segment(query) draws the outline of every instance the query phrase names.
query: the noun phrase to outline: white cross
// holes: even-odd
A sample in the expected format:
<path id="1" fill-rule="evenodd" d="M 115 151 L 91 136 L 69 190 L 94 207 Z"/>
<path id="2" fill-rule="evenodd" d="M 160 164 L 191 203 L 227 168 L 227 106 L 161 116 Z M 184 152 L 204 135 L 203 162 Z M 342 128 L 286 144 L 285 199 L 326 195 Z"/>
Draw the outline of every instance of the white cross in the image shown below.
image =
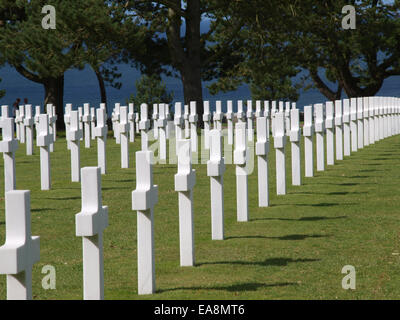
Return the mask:
<path id="1" fill-rule="evenodd" d="M 50 190 L 51 182 L 50 160 L 49 147 L 53 140 L 52 135 L 49 131 L 49 125 L 48 114 L 43 114 L 39 116 L 39 121 L 37 139 L 37 146 L 40 147 L 40 158 L 41 180 L 41 190 Z"/>
<path id="2" fill-rule="evenodd" d="M 368 97 L 364 97 L 363 100 L 363 114 L 364 132 L 364 146 L 368 146 L 370 143 L 370 139 L 369 141 L 370 136 L 369 131 L 369 99 Z"/>
<path id="3" fill-rule="evenodd" d="M 0 150 L 3 154 L 4 164 L 4 174 L 5 192 L 16 189 L 16 182 L 15 159 L 15 153 L 18 148 L 18 141 L 14 137 L 14 118 L 7 118 L 7 106 L 2 106 L 2 116 L 0 120 L 0 127 L 2 130 L 2 139 L 0 142 Z"/>
<path id="4" fill-rule="evenodd" d="M 157 127 L 159 128 L 158 132 L 159 140 L 159 159 L 164 162 L 166 159 L 166 126 L 167 122 L 166 117 L 166 105 L 164 104 L 159 104 L 159 118 L 157 122 Z"/>
<path id="5" fill-rule="evenodd" d="M 192 152 L 197 153 L 198 151 L 198 146 L 197 129 L 197 125 L 198 117 L 197 112 L 196 101 L 191 101 L 190 104 L 190 112 L 189 116 L 190 130 L 191 150 Z"/>
<path id="6" fill-rule="evenodd" d="M 5 199 L 6 223 L 6 240 L 4 245 L 0 249 L 0 274 L 7 274 L 7 300 L 28 300 L 32 299 L 32 270 L 33 264 L 39 261 L 40 255 L 40 240 L 38 236 L 31 236 L 30 191 L 24 190 L 15 190 L 6 192 Z"/>
<path id="7" fill-rule="evenodd" d="M 210 107 L 209 101 L 204 101 L 203 104 L 204 113 L 203 111 L 204 132 L 204 149 L 208 150 L 210 145 L 209 141 L 210 121 L 211 120 Z"/>
<path id="8" fill-rule="evenodd" d="M 144 103 L 142 103 L 140 108 L 141 114 L 140 112 L 140 117 L 139 128 L 141 132 L 141 146 L 143 151 L 148 150 L 148 131 L 150 127 L 150 122 L 148 118 L 148 105 Z"/>
<path id="9" fill-rule="evenodd" d="M 357 98 L 357 126 L 358 140 L 357 138 L 358 144 L 358 149 L 362 149 L 364 146 L 364 133 L 363 114 L 363 98 Z"/>
<path id="10" fill-rule="evenodd" d="M 94 107 L 91 107 L 90 110 L 90 114 L 91 134 L 91 139 L 94 140 L 96 138 L 94 133 L 94 129 L 96 125 L 96 112 Z"/>
<path id="11" fill-rule="evenodd" d="M 245 114 L 244 116 L 243 106 L 243 102 L 242 100 L 238 100 L 237 103 L 237 110 L 236 117 L 239 122 L 243 122 L 244 120 L 244 118 Z"/>
<path id="12" fill-rule="evenodd" d="M 324 144 L 324 134 L 325 128 L 324 117 L 323 112 L 324 114 L 324 108 L 323 104 L 316 104 L 314 105 L 315 113 L 315 125 L 316 139 L 317 171 L 324 171 L 325 169 Z"/>
<path id="13" fill-rule="evenodd" d="M 98 165 L 101 169 L 101 173 L 104 174 L 106 173 L 106 146 L 107 132 L 108 130 L 106 120 L 106 110 L 102 108 L 100 108 L 96 110 L 97 125 L 94 130 L 95 137 L 97 137 L 97 145 L 98 161 Z"/>
<path id="14" fill-rule="evenodd" d="M 19 114 L 18 121 L 20 133 L 20 141 L 21 143 L 25 143 L 25 135 L 24 124 L 25 110 L 24 105 L 20 105 L 19 108 Z"/>
<path id="15" fill-rule="evenodd" d="M 223 117 L 222 108 L 222 104 L 220 100 L 216 101 L 216 109 L 214 117 L 215 123 L 215 127 L 213 128 L 221 131 L 222 129 L 222 123 Z"/>
<path id="16" fill-rule="evenodd" d="M 303 130 L 304 142 L 305 164 L 305 177 L 313 177 L 314 173 L 314 168 L 313 143 L 314 128 L 313 123 L 313 110 L 312 106 L 304 106 L 304 123 Z"/>
<path id="17" fill-rule="evenodd" d="M 118 125 L 120 113 L 120 103 L 116 103 L 115 106 L 114 111 L 112 114 L 112 119 L 114 134 L 115 139 L 116 137 L 116 143 L 119 144 L 120 142 L 120 136 L 118 130 L 119 129 Z"/>
<path id="18" fill-rule="evenodd" d="M 140 133 L 139 125 L 140 121 L 139 113 L 135 113 L 134 116 L 135 114 L 136 131 L 136 133 Z"/>
<path id="19" fill-rule="evenodd" d="M 249 217 L 248 212 L 248 171 L 247 167 L 248 159 L 248 155 L 249 151 L 247 147 L 246 127 L 246 123 L 242 121 L 236 123 L 235 130 L 235 142 L 234 159 L 234 163 L 236 166 L 236 174 L 237 208 L 237 220 L 240 222 L 248 221 Z"/>
<path id="20" fill-rule="evenodd" d="M 290 109 L 290 137 L 291 147 L 292 169 L 292 185 L 298 186 L 301 185 L 301 161 L 300 142 L 301 138 L 300 119 L 300 114 L 299 109 Z"/>
<path id="21" fill-rule="evenodd" d="M 343 118 L 342 105 L 342 101 L 340 100 L 336 100 L 335 103 L 335 127 L 336 147 L 336 159 L 339 160 L 343 160 Z"/>
<path id="22" fill-rule="evenodd" d="M 246 114 L 247 120 L 247 128 L 248 134 L 247 132 L 248 139 L 249 141 L 253 141 L 254 139 L 253 120 L 254 116 L 252 105 L 252 100 L 248 100 L 247 103 L 247 110 Z"/>
<path id="23" fill-rule="evenodd" d="M 100 167 L 86 167 L 81 169 L 82 180 L 81 187 L 81 192 L 82 204 L 81 211 L 75 215 L 76 236 L 82 236 L 83 256 L 83 295 L 85 300 L 100 300 L 104 299 L 104 281 L 103 242 L 103 231 L 108 225 L 108 207 L 102 205 Z"/>
<path id="24" fill-rule="evenodd" d="M 25 112 L 24 127 L 26 127 L 26 154 L 28 155 L 32 155 L 33 153 L 33 126 L 34 120 L 32 116 L 32 105 L 25 105 Z"/>
<path id="25" fill-rule="evenodd" d="M 134 142 L 135 140 L 135 121 L 134 123 L 135 118 L 134 109 L 134 105 L 133 103 L 129 103 L 128 108 L 128 113 L 129 131 L 129 140 L 130 142 Z"/>
<path id="26" fill-rule="evenodd" d="M 255 117 L 258 118 L 264 116 L 262 110 L 262 108 L 261 101 L 259 100 L 256 101 L 256 106 Z"/>
<path id="27" fill-rule="evenodd" d="M 325 122 L 326 132 L 326 149 L 327 165 L 334 165 L 334 134 L 333 130 L 334 124 L 334 107 L 333 102 L 328 101 L 330 102 L 326 102 L 326 118 Z"/>
<path id="28" fill-rule="evenodd" d="M 182 139 L 177 142 L 178 156 L 178 172 L 174 175 L 175 183 L 175 189 L 178 193 L 179 209 L 179 224 L 180 246 L 180 266 L 194 266 L 195 262 L 194 243 L 194 231 L 193 208 L 193 190 L 196 180 L 195 170 L 191 168 L 191 145 L 190 140 Z"/>
<path id="29" fill-rule="evenodd" d="M 176 141 L 183 138 L 182 135 L 182 129 L 184 118 L 183 120 L 182 113 L 182 105 L 180 102 L 176 102 L 175 105 L 175 112 L 174 117 L 175 131 Z"/>
<path id="30" fill-rule="evenodd" d="M 256 120 L 257 139 L 256 146 L 256 152 L 258 163 L 258 191 L 259 207 L 265 207 L 269 206 L 269 193 L 268 164 L 269 142 L 269 136 L 268 119 L 263 116 L 259 116 Z"/>
<path id="31" fill-rule="evenodd" d="M 70 129 L 70 113 L 72 109 L 72 104 L 66 104 L 65 109 L 64 115 L 64 119 L 66 134 Z M 71 141 L 67 140 L 67 149 L 70 150 L 70 142 Z"/>
<path id="32" fill-rule="evenodd" d="M 374 97 L 369 97 L 369 102 L 368 100 L 369 108 L 369 128 L 370 140 L 370 144 L 374 144 L 375 142 L 375 119 L 374 115 L 375 111 L 374 104 Z"/>
<path id="33" fill-rule="evenodd" d="M 55 138 L 55 132 L 53 124 L 54 124 L 56 120 L 53 113 L 53 108 L 52 104 L 47 104 L 46 108 L 47 108 L 48 119 L 49 123 L 49 132 L 51 135 L 52 140 L 49 147 L 50 152 L 53 152 L 54 150 L 54 143 L 56 139 Z"/>
<path id="34" fill-rule="evenodd" d="M 185 126 L 185 133 L 184 137 L 185 139 L 190 137 L 190 131 L 189 114 L 189 105 L 184 104 L 184 115 L 183 115 Z"/>
<path id="35" fill-rule="evenodd" d="M 152 173 L 153 151 L 136 151 L 136 188 L 132 193 L 132 210 L 137 210 L 137 238 L 138 270 L 138 294 L 151 294 L 155 292 L 155 272 L 154 249 L 154 224 L 153 220 L 154 212 L 154 207 L 158 200 L 158 187 L 153 184 L 153 171 Z"/>
<path id="36" fill-rule="evenodd" d="M 357 125 L 357 99 L 355 98 L 351 98 L 350 101 L 350 120 L 351 120 L 350 124 L 351 136 L 351 140 L 352 144 L 351 145 L 352 149 L 351 150 L 355 153 L 358 149 L 358 144 Z"/>
<path id="37" fill-rule="evenodd" d="M 85 103 L 84 106 L 82 118 L 82 120 L 84 127 L 84 134 L 85 148 L 90 148 L 91 143 L 90 134 L 90 127 L 91 127 L 90 122 L 91 118 L 90 115 L 90 107 L 89 103 Z"/>
<path id="38" fill-rule="evenodd" d="M 82 134 L 80 138 L 80 141 L 84 140 L 83 139 L 83 120 L 82 122 L 83 118 L 83 109 L 82 107 L 78 107 L 78 126 L 80 131 L 81 129 Z"/>
<path id="39" fill-rule="evenodd" d="M 207 174 L 210 178 L 211 209 L 212 233 L 212 240 L 224 240 L 224 200 L 223 177 L 225 170 L 224 158 L 222 156 L 222 141 L 221 130 L 215 129 L 210 131 L 210 159 L 207 163 Z"/>
<path id="40" fill-rule="evenodd" d="M 226 117 L 227 121 L 228 139 L 228 145 L 233 145 L 233 115 L 234 117 L 233 110 L 233 102 L 230 100 L 228 100 L 227 103 L 227 108 Z"/>
<path id="41" fill-rule="evenodd" d="M 70 111 L 70 127 L 68 132 L 67 130 L 67 138 L 70 142 L 71 158 L 71 178 L 72 182 L 80 182 L 80 140 L 82 136 L 82 131 L 79 125 L 79 116 L 78 111 Z"/>
<path id="42" fill-rule="evenodd" d="M 285 125 L 285 115 L 283 111 L 281 111 L 276 114 L 275 121 L 274 141 L 274 145 L 276 156 L 276 179 L 277 195 L 286 195 L 286 172 L 285 149 L 286 142 Z"/>
<path id="43" fill-rule="evenodd" d="M 153 104 L 153 112 L 152 116 L 153 122 L 153 133 L 154 139 L 158 139 L 158 123 L 157 121 L 159 117 L 158 114 L 158 106 L 157 104 Z"/>
<path id="44" fill-rule="evenodd" d="M 129 147 L 128 138 L 129 131 L 128 114 L 128 109 L 125 105 L 119 109 L 120 115 L 120 120 L 118 124 L 118 131 L 120 135 L 121 155 L 121 168 L 129 168 L 129 152 L 128 145 Z"/>

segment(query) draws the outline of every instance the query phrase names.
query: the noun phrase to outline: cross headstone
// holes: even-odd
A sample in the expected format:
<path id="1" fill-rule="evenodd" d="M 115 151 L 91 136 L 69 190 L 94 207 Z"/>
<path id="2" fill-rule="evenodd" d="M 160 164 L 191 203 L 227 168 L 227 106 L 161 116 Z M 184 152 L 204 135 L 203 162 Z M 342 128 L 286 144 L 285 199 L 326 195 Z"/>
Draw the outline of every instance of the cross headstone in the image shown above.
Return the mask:
<path id="1" fill-rule="evenodd" d="M 370 141 L 369 142 L 370 144 L 374 144 L 375 142 L 375 118 L 374 113 L 375 115 L 374 102 L 374 97 L 369 97 L 369 102 L 368 100 L 369 109 L 368 107 L 369 112 L 369 116 L 368 114 L 369 120 L 369 137 Z"/>
<path id="2" fill-rule="evenodd" d="M 2 116 L 0 120 L 0 127 L 2 130 L 2 139 L 0 142 L 0 150 L 3 154 L 4 164 L 4 174 L 5 192 L 17 189 L 16 188 L 16 182 L 15 159 L 15 153 L 18 148 L 18 141 L 14 139 L 14 119 L 7 116 L 8 112 L 8 106 L 2 106 Z"/>
<path id="3" fill-rule="evenodd" d="M 204 111 L 203 115 L 204 129 L 204 149 L 208 150 L 210 146 L 209 138 L 210 126 L 211 115 L 210 112 L 210 106 L 209 101 L 204 101 L 203 104 Z"/>
<path id="4" fill-rule="evenodd" d="M 275 121 L 274 141 L 274 145 L 276 156 L 276 185 L 277 195 L 286 195 L 286 172 L 285 149 L 286 142 L 285 125 L 285 116 L 283 111 L 281 111 L 276 114 Z"/>
<path id="5" fill-rule="evenodd" d="M 134 142 L 135 140 L 135 118 L 134 107 L 134 103 L 129 103 L 128 108 L 128 114 L 129 132 L 129 140 L 130 142 Z"/>
<path id="6" fill-rule="evenodd" d="M 270 116 L 269 101 L 266 100 L 265 102 L 264 100 L 264 116 L 267 117 L 268 120 Z"/>
<path id="7" fill-rule="evenodd" d="M 358 144 L 358 149 L 362 149 L 364 146 L 364 132 L 363 113 L 363 98 L 357 98 L 357 126 L 358 140 L 357 138 Z"/>
<path id="8" fill-rule="evenodd" d="M 116 139 L 116 143 L 119 144 L 120 144 L 120 135 L 118 131 L 119 127 L 118 127 L 120 112 L 120 103 L 115 103 L 114 111 L 112 114 L 112 121 L 113 125 L 114 137 Z"/>
<path id="9" fill-rule="evenodd" d="M 141 145 L 142 151 L 148 150 L 148 131 L 150 127 L 150 121 L 148 118 L 148 105 L 144 103 L 142 103 L 140 107 L 140 114 L 139 129 L 141 133 Z"/>
<path id="10" fill-rule="evenodd" d="M 24 105 L 20 105 L 19 108 L 19 116 L 18 120 L 20 135 L 20 141 L 21 143 L 25 143 L 25 130 L 24 123 L 25 113 L 25 109 Z"/>
<path id="11" fill-rule="evenodd" d="M 164 104 L 165 111 L 166 127 L 166 139 L 170 140 L 171 128 L 173 128 L 173 125 L 171 125 L 171 115 L 169 111 L 170 105 L 168 104 Z"/>
<path id="12" fill-rule="evenodd" d="M 183 139 L 178 141 L 177 145 L 178 155 L 178 171 L 174 178 L 175 180 L 175 189 L 178 193 L 179 209 L 179 224 L 180 246 L 180 266 L 194 266 L 195 262 L 194 241 L 194 230 L 193 207 L 193 190 L 196 180 L 195 170 L 191 169 L 191 144 L 190 140 Z"/>
<path id="13" fill-rule="evenodd" d="M 227 103 L 227 110 L 226 114 L 227 124 L 227 135 L 228 145 L 233 145 L 233 138 L 234 134 L 233 125 L 233 115 L 234 117 L 233 108 L 233 102 L 230 100 L 228 100 Z"/>
<path id="14" fill-rule="evenodd" d="M 104 299 L 104 272 L 103 249 L 103 231 L 108 225 L 108 207 L 102 205 L 100 167 L 86 167 L 81 169 L 82 182 L 81 185 L 81 196 L 82 202 L 81 211 L 75 215 L 76 236 L 82 237 L 83 257 L 83 294 L 84 300 L 100 300 Z"/>
<path id="15" fill-rule="evenodd" d="M 248 100 L 247 103 L 246 117 L 247 119 L 247 131 L 248 141 L 252 141 L 254 140 L 254 136 L 253 121 L 254 117 L 252 105 L 252 100 Z"/>
<path id="16" fill-rule="evenodd" d="M 258 167 L 258 197 L 259 207 L 265 207 L 269 206 L 269 185 L 268 164 L 269 142 L 269 135 L 268 120 L 265 116 L 260 116 L 256 118 L 256 129 L 257 133 L 256 152 Z"/>
<path id="17" fill-rule="evenodd" d="M 183 138 L 182 136 L 182 132 L 183 128 L 184 120 L 182 116 L 182 105 L 180 102 L 176 102 L 175 105 L 174 121 L 175 129 L 175 133 L 176 141 Z"/>
<path id="18" fill-rule="evenodd" d="M 50 190 L 51 184 L 50 156 L 49 148 L 51 143 L 53 140 L 52 135 L 49 131 L 49 125 L 48 114 L 41 114 L 39 117 L 39 122 L 37 138 L 37 146 L 40 147 L 40 161 L 41 183 L 41 190 Z"/>
<path id="19" fill-rule="evenodd" d="M 197 129 L 197 125 L 198 117 L 197 112 L 196 101 L 191 101 L 190 104 L 190 116 L 189 114 L 190 129 L 191 150 L 194 154 L 198 152 L 198 144 Z"/>
<path id="20" fill-rule="evenodd" d="M 21 138 L 20 129 L 20 122 L 21 120 L 20 113 L 19 109 L 16 109 L 15 112 L 15 124 L 16 134 L 16 138 L 20 143 Z"/>
<path id="21" fill-rule="evenodd" d="M 351 98 L 350 101 L 350 121 L 351 141 L 351 151 L 356 152 L 358 149 L 358 137 L 357 128 L 358 130 L 357 123 L 357 99 L 355 98 Z"/>
<path id="22" fill-rule="evenodd" d="M 285 121 L 285 133 L 289 138 L 290 136 L 291 121 L 290 118 L 290 102 L 286 101 L 288 102 L 285 102 L 285 111 L 284 115 Z"/>
<path id="23" fill-rule="evenodd" d="M 30 191 L 24 190 L 14 190 L 6 192 L 5 199 L 6 223 L 6 237 L 5 244 L 0 249 L 0 274 L 7 274 L 7 300 L 32 300 L 32 269 L 34 264 L 40 260 L 40 240 L 38 236 L 31 236 Z"/>
<path id="24" fill-rule="evenodd" d="M 91 126 L 90 130 L 91 134 L 91 140 L 95 140 L 96 138 L 94 133 L 94 129 L 96 125 L 96 111 L 95 107 L 91 107 L 90 110 L 90 122 Z"/>
<path id="25" fill-rule="evenodd" d="M 264 116 L 264 112 L 263 114 L 262 109 L 261 101 L 259 100 L 257 100 L 256 103 L 255 117 L 257 118 L 262 117 Z"/>
<path id="26" fill-rule="evenodd" d="M 219 100 L 217 101 L 216 102 L 216 109 L 214 118 L 215 122 L 215 126 L 214 129 L 216 129 L 220 131 L 222 131 L 222 123 L 223 117 L 222 108 L 222 104 L 220 100 Z"/>
<path id="27" fill-rule="evenodd" d="M 28 155 L 32 155 L 33 153 L 33 126 L 34 120 L 32 116 L 32 105 L 27 104 L 29 105 L 25 105 L 25 113 L 24 126 L 26 129 L 26 154 Z"/>
<path id="28" fill-rule="evenodd" d="M 350 125 L 350 100 L 348 99 L 344 99 L 343 102 L 343 148 L 344 156 L 350 156 L 351 152 L 351 141 L 350 132 L 351 134 Z"/>
<path id="29" fill-rule="evenodd" d="M 158 200 L 158 187 L 153 184 L 153 174 L 152 170 L 153 152 L 149 151 L 138 151 L 136 154 L 136 189 L 132 193 L 132 210 L 137 210 L 137 245 L 138 279 L 138 294 L 151 294 L 155 292 L 155 272 L 154 249 L 154 207 Z"/>
<path id="30" fill-rule="evenodd" d="M 299 109 L 290 109 L 290 137 L 291 147 L 292 169 L 292 185 L 298 186 L 301 185 L 301 163 L 300 140 L 301 136 L 300 121 L 300 113 Z"/>
<path id="31" fill-rule="evenodd" d="M 237 110 L 236 117 L 238 122 L 244 122 L 245 115 L 244 113 L 243 106 L 243 102 L 242 100 L 238 100 L 237 103 Z"/>
<path id="32" fill-rule="evenodd" d="M 36 133 L 38 128 L 39 122 L 39 117 L 41 113 L 41 108 L 38 104 L 36 107 L 35 105 L 35 111 L 34 122 L 36 131 Z"/>
<path id="33" fill-rule="evenodd" d="M 334 165 L 334 130 L 333 132 L 334 126 L 334 107 L 333 102 L 329 101 L 327 102 L 326 103 L 326 118 L 325 122 L 326 132 L 326 149 L 327 165 Z"/>
<path id="34" fill-rule="evenodd" d="M 248 155 L 249 151 L 247 147 L 246 127 L 246 123 L 242 121 L 236 123 L 235 128 L 235 140 L 234 159 L 234 163 L 236 166 L 236 186 L 237 208 L 237 221 L 242 222 L 248 221 L 249 217 L 248 210 L 248 170 L 247 166 L 248 160 Z"/>
<path id="35" fill-rule="evenodd" d="M 57 133 L 57 131 L 56 126 L 58 117 L 56 111 L 56 106 L 52 105 L 52 130 L 53 128 L 52 132 L 54 141 L 56 141 Z"/>
<path id="36" fill-rule="evenodd" d="M 210 178 L 211 209 L 212 240 L 224 240 L 224 200 L 223 177 L 225 170 L 224 158 L 222 156 L 222 141 L 221 130 L 210 130 L 210 159 L 207 163 L 207 174 Z"/>
<path id="37" fill-rule="evenodd" d="M 82 137 L 81 135 L 80 141 L 83 141 L 83 123 L 82 119 L 83 115 L 83 109 L 82 107 L 78 107 L 78 119 L 79 123 L 78 121 L 79 128 L 82 132 Z"/>
<path id="38" fill-rule="evenodd" d="M 364 97 L 363 100 L 363 116 L 364 134 L 364 146 L 368 146 L 370 144 L 369 137 L 370 136 L 369 131 L 369 97 Z"/>
<path id="39" fill-rule="evenodd" d="M 140 120 L 140 116 L 138 111 L 136 114 L 135 112 L 135 121 L 136 127 L 135 125 L 136 130 L 136 134 L 137 132 L 139 135 L 140 131 L 139 126 Z"/>
<path id="40" fill-rule="evenodd" d="M 94 133 L 97 138 L 97 146 L 98 162 L 98 166 L 100 167 L 102 175 L 106 173 L 106 149 L 107 133 L 108 129 L 106 121 L 106 111 L 107 110 L 100 108 L 95 111 L 97 112 L 96 113 L 97 125 L 94 130 Z"/>
<path id="41" fill-rule="evenodd" d="M 121 168 L 129 168 L 129 147 L 128 136 L 129 132 L 128 113 L 128 108 L 125 106 L 121 106 L 119 112 L 120 112 L 118 126 L 119 126 L 117 130 L 118 130 L 120 136 L 121 158 Z"/>
<path id="42" fill-rule="evenodd" d="M 72 110 L 72 104 L 66 104 L 64 114 L 64 118 L 65 128 L 66 134 L 70 129 L 70 113 Z M 70 142 L 71 141 L 67 140 L 67 149 L 70 150 Z"/>
<path id="43" fill-rule="evenodd" d="M 305 177 L 314 177 L 314 171 L 313 138 L 314 133 L 313 118 L 313 106 L 304 106 L 304 124 L 303 129 L 304 143 L 305 165 Z"/>
<path id="44" fill-rule="evenodd" d="M 384 137 L 384 112 L 383 99 L 382 97 L 378 97 L 379 105 L 378 103 L 379 113 L 379 140 L 382 140 Z"/>
<path id="45" fill-rule="evenodd" d="M 324 133 L 325 129 L 324 116 L 324 108 L 323 104 L 317 104 L 313 107 L 315 107 L 315 121 L 316 143 L 316 149 L 317 171 L 324 171 L 325 169 L 325 158 Z"/>
<path id="46" fill-rule="evenodd" d="M 274 124 L 275 116 L 277 112 L 276 103 L 276 101 L 272 101 L 271 106 L 271 116 L 270 114 L 271 120 L 271 130 L 273 134 L 274 131 Z"/>
<path id="47" fill-rule="evenodd" d="M 71 178 L 72 182 L 80 182 L 80 140 L 82 136 L 82 131 L 79 125 L 79 115 L 78 111 L 70 111 L 70 127 L 67 133 L 67 138 L 70 142 L 71 160 Z"/>
<path id="48" fill-rule="evenodd" d="M 90 148 L 91 144 L 91 135 L 90 131 L 91 127 L 90 122 L 90 107 L 89 103 L 85 103 L 84 105 L 84 109 L 83 113 L 82 120 L 84 127 L 84 134 L 85 148 Z"/>
<path id="49" fill-rule="evenodd" d="M 185 132 L 184 138 L 186 139 L 190 137 L 190 131 L 189 114 L 189 105 L 186 105 L 185 103 L 184 108 L 184 117 L 183 115 L 185 127 L 184 134 Z"/>
<path id="50" fill-rule="evenodd" d="M 46 106 L 46 110 L 48 115 L 49 127 L 49 133 L 51 136 L 51 140 L 52 138 L 49 148 L 50 152 L 54 152 L 54 144 L 55 140 L 53 122 L 54 124 L 56 120 L 53 114 L 53 111 L 52 104 L 47 104 Z"/>
<path id="51" fill-rule="evenodd" d="M 166 139 L 166 126 L 167 122 L 166 117 L 166 113 L 165 104 L 159 104 L 159 118 L 157 124 L 158 129 L 159 127 L 159 159 L 164 162 L 167 158 Z"/>
<path id="52" fill-rule="evenodd" d="M 158 113 L 159 105 L 155 104 L 153 104 L 153 112 L 152 116 L 153 122 L 153 135 L 154 139 L 158 139 L 159 135 L 158 122 L 159 117 Z"/>
<path id="53" fill-rule="evenodd" d="M 340 100 L 336 100 L 335 103 L 335 128 L 336 148 L 336 160 L 343 160 L 343 118 L 342 105 L 342 101 Z"/>

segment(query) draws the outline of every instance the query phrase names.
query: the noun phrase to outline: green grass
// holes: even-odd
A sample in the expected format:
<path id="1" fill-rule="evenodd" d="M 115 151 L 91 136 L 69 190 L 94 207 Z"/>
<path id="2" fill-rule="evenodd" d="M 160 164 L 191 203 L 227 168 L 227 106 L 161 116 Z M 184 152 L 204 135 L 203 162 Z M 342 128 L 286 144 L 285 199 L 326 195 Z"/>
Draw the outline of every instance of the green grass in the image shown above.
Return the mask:
<path id="1" fill-rule="evenodd" d="M 134 154 L 139 148 L 139 137 L 130 147 L 131 169 L 120 169 L 120 146 L 109 138 L 107 146 L 108 175 L 102 176 L 103 202 L 109 209 L 109 225 L 104 234 L 105 299 L 398 299 L 400 295 L 400 250 L 399 241 L 400 195 L 398 188 L 400 173 L 400 135 L 383 140 L 363 149 L 310 178 L 303 178 L 303 186 L 291 187 L 290 142 L 287 146 L 287 196 L 276 196 L 275 179 L 275 153 L 271 145 L 270 159 L 270 208 L 258 208 L 257 183 L 257 169 L 249 178 L 249 222 L 237 223 L 236 218 L 235 172 L 234 165 L 227 165 L 225 176 L 225 241 L 211 241 L 210 197 L 209 184 L 205 165 L 195 165 L 197 182 L 194 191 L 195 241 L 196 267 L 179 267 L 178 197 L 174 189 L 174 177 L 176 165 L 156 165 L 153 170 L 155 184 L 159 185 L 159 200 L 155 210 L 156 295 L 137 296 L 136 213 L 131 210 L 131 193 L 136 187 Z M 17 189 L 31 189 L 32 233 L 41 237 L 41 260 L 33 268 L 33 299 L 82 299 L 82 252 L 81 239 L 75 236 L 75 214 L 80 211 L 80 184 L 70 182 L 70 157 L 64 138 L 59 138 L 51 155 L 52 190 L 41 192 L 38 148 L 33 156 L 25 156 L 25 145 L 20 145 L 16 155 Z M 41 268 L 49 264 L 56 268 L 57 290 L 44 290 L 41 285 L 42 277 Z M 344 265 L 354 265 L 357 273 L 356 290 L 344 290 L 341 286 L 343 275 L 341 271 Z M 86 150 L 81 142 L 81 167 L 97 165 L 96 143 Z M 0 243 L 4 243 L 5 235 L 4 208 L 4 180 L 0 184 Z M 0 299 L 6 299 L 5 276 L 0 276 Z M 1 161 L 0 172 L 4 169 Z"/>

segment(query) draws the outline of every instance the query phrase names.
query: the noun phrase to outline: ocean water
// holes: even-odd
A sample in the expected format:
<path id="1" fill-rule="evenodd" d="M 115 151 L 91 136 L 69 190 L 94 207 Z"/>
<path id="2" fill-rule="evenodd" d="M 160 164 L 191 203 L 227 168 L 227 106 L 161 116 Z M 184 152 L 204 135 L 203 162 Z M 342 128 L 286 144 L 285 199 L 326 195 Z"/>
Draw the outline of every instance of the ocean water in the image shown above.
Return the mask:
<path id="1" fill-rule="evenodd" d="M 65 74 L 64 104 L 69 103 L 73 103 L 73 110 L 84 103 L 89 103 L 94 106 L 98 106 L 100 102 L 100 93 L 96 77 L 93 71 L 89 67 L 82 70 L 69 70 Z M 27 98 L 29 103 L 33 105 L 43 105 L 44 97 L 44 91 L 43 86 L 34 82 L 28 80 L 22 76 L 11 67 L 5 66 L 0 71 L 0 78 L 3 80 L 0 83 L 0 89 L 6 89 L 6 95 L 0 100 L 0 104 L 12 105 L 17 98 L 23 99 Z M 107 103 L 111 106 L 118 102 L 125 105 L 130 95 L 135 92 L 135 82 L 140 76 L 140 72 L 127 65 L 120 65 L 120 70 L 122 77 L 118 80 L 123 83 L 121 89 L 115 89 L 111 87 L 107 87 Z M 209 100 L 211 109 L 215 109 L 215 101 L 219 100 L 223 101 L 223 111 L 226 111 L 226 100 L 233 100 L 235 109 L 237 100 L 247 100 L 252 98 L 248 86 L 243 85 L 233 92 L 222 93 L 212 96 L 208 91 L 205 84 L 203 86 L 203 100 Z M 305 92 L 301 92 L 296 106 L 301 109 L 306 105 L 325 102 L 327 99 L 317 90 L 313 89 Z M 378 95 L 387 96 L 400 97 L 400 76 L 395 76 L 386 79 Z M 169 77 L 164 78 L 168 90 L 174 92 L 174 102 L 179 101 L 183 101 L 183 91 L 180 79 Z"/>

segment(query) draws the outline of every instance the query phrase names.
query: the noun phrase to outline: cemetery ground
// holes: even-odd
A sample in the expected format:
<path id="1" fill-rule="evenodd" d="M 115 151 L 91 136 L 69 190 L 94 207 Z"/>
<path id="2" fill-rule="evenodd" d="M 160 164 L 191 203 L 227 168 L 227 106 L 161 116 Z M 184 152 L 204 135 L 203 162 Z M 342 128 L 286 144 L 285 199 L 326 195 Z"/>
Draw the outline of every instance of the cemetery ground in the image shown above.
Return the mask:
<path id="1" fill-rule="evenodd" d="M 303 186 L 291 186 L 290 142 L 286 146 L 286 173 L 288 195 L 276 197 L 275 174 L 275 152 L 271 144 L 269 156 L 270 208 L 258 208 L 257 167 L 249 177 L 249 222 L 236 222 L 236 189 L 234 165 L 228 165 L 224 177 L 225 221 L 225 241 L 211 241 L 210 182 L 205 164 L 194 165 L 196 172 L 196 183 L 194 191 L 195 243 L 196 267 L 179 267 L 178 193 L 174 191 L 174 176 L 178 167 L 174 164 L 154 165 L 154 181 L 159 187 L 159 199 L 154 212 L 155 234 L 156 294 L 143 296 L 137 294 L 136 212 L 132 211 L 131 192 L 136 188 L 134 152 L 140 148 L 140 137 L 136 136 L 136 142 L 130 145 L 130 169 L 120 169 L 120 145 L 110 138 L 107 142 L 107 174 L 102 176 L 103 204 L 109 207 L 109 225 L 104 232 L 104 286 L 106 299 L 398 299 L 400 295 L 400 251 L 399 240 L 400 194 L 398 190 L 400 175 L 400 136 L 394 136 L 375 143 L 330 166 L 323 172 L 315 172 L 314 178 L 304 178 L 304 154 L 302 154 Z M 75 236 L 75 214 L 81 210 L 80 183 L 70 182 L 70 156 L 64 137 L 58 137 L 51 158 L 52 187 L 50 191 L 40 191 L 39 149 L 33 156 L 25 156 L 25 144 L 20 144 L 16 156 L 17 189 L 31 189 L 32 234 L 40 236 L 40 261 L 33 268 L 33 299 L 82 299 L 82 239 Z M 346 265 L 353 265 L 356 271 L 356 290 L 342 290 L 342 268 Z M 56 268 L 56 290 L 42 289 L 42 268 L 47 264 Z M 81 142 L 81 167 L 97 165 L 96 142 L 92 141 L 92 149 L 85 149 Z M 0 244 L 5 241 L 4 183 L 0 183 Z M 0 276 L 0 300 L 6 297 L 6 276 Z"/>

